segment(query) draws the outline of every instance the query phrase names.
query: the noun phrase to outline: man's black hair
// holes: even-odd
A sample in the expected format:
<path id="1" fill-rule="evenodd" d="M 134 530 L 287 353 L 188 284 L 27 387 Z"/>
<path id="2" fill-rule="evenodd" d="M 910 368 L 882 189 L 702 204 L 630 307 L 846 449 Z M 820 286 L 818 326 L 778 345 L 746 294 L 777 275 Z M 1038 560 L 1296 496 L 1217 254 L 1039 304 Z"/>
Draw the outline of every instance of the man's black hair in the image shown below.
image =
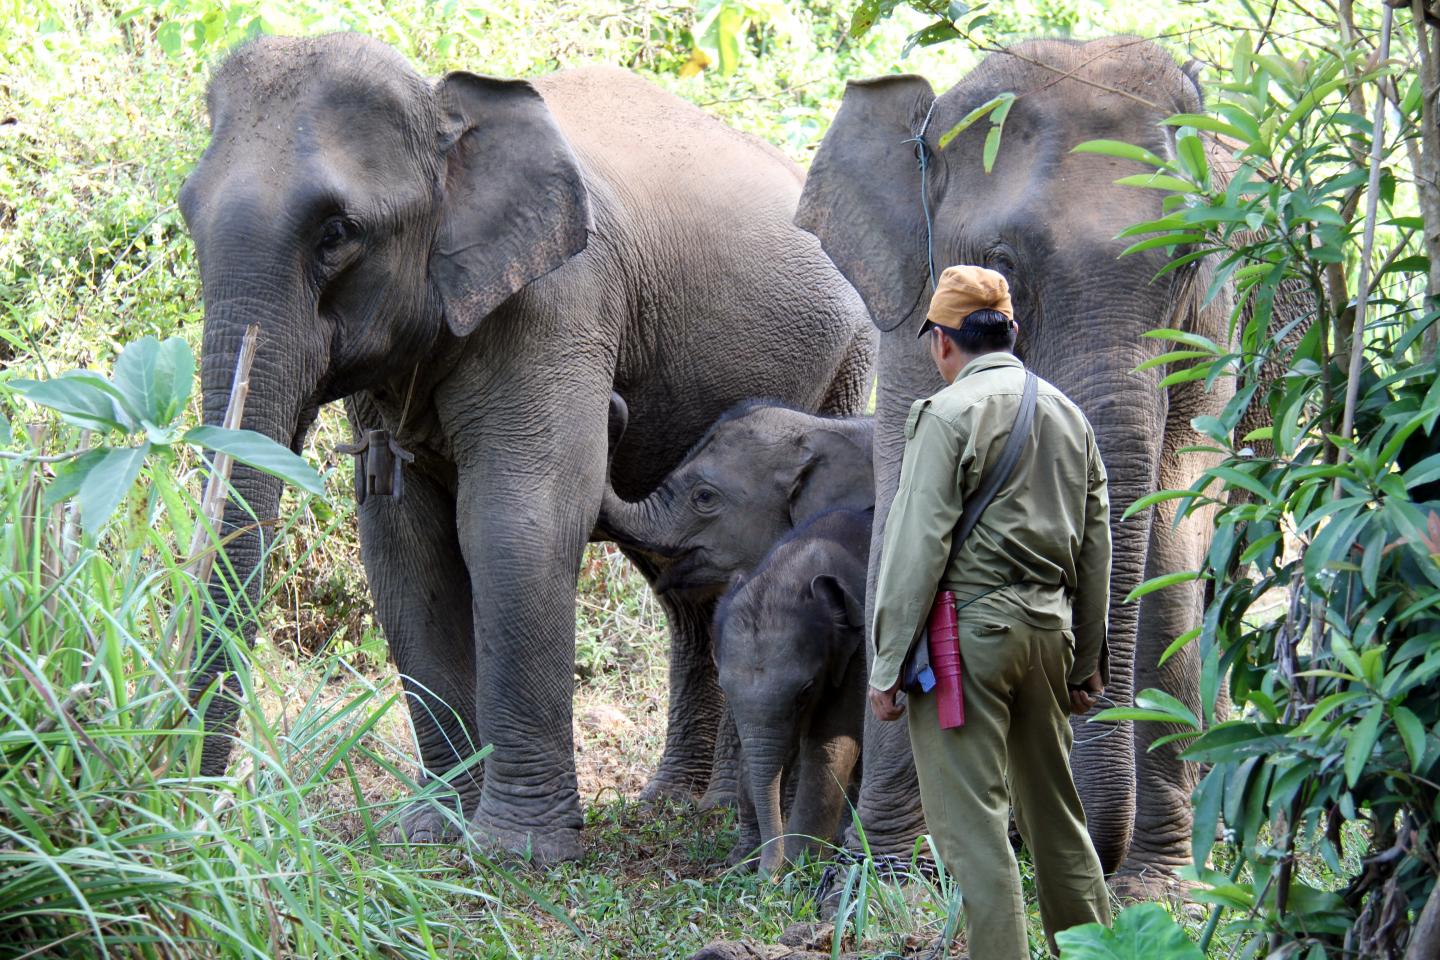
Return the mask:
<path id="1" fill-rule="evenodd" d="M 1016 339 L 1016 331 L 1010 319 L 998 311 L 982 308 L 967 315 L 959 329 L 940 327 L 963 352 L 973 355 L 1002 351 L 1013 352 Z"/>

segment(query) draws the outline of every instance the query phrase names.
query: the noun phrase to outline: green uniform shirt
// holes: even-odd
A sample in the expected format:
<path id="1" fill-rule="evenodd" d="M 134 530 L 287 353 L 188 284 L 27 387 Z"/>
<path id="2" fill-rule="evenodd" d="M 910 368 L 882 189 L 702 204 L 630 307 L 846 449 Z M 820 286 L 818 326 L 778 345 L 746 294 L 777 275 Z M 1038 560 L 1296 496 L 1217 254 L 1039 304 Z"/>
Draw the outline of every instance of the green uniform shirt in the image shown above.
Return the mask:
<path id="1" fill-rule="evenodd" d="M 1106 647 L 1111 551 L 1106 475 L 1091 427 L 1077 406 L 1051 385 L 1040 380 L 1032 432 L 1011 476 L 985 511 L 952 564 L 946 562 L 965 498 L 975 495 L 984 473 L 999 457 L 1016 416 L 1024 386 L 1024 367 L 1013 354 L 996 352 L 969 361 L 951 386 L 913 405 L 906 426 L 906 445 L 898 490 L 887 519 L 873 615 L 871 686 L 883 690 L 895 685 L 909 647 L 922 633 L 938 589 L 952 589 L 960 598 L 1042 629 L 1073 630 L 1076 651 L 1069 683 L 1078 684 L 1099 669 L 1108 673 Z"/>

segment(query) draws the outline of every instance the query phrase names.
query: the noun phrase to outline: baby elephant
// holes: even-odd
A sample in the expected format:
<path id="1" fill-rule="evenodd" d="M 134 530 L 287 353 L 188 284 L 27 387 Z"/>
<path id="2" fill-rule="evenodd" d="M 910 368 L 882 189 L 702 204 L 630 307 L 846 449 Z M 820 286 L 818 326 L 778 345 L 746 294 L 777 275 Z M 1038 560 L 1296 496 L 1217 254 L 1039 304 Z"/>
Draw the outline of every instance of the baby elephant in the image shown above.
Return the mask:
<path id="1" fill-rule="evenodd" d="M 742 750 L 741 833 L 739 853 L 746 854 L 761 842 L 760 872 L 772 876 L 790 854 L 817 849 L 836 834 L 858 766 L 866 685 L 863 605 L 873 511 L 838 510 L 819 515 L 782 538 L 754 571 L 726 594 L 717 610 L 715 651 L 721 683 L 739 735 Z M 782 796 L 793 793 L 793 799 L 782 815 Z"/>

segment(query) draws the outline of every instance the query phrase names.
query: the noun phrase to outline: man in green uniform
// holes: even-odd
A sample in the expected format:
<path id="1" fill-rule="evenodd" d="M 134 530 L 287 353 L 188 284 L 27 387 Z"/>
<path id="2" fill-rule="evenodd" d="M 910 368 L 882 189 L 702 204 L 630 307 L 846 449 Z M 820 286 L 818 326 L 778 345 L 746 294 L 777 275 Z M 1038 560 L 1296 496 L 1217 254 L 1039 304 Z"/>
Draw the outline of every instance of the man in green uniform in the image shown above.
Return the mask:
<path id="1" fill-rule="evenodd" d="M 1041 914 L 1052 952 L 1055 932 L 1080 923 L 1110 922 L 1107 892 L 1069 764 L 1072 735 L 1067 714 L 1086 711 L 1103 691 L 1111 552 L 1106 476 L 1089 423 L 1074 404 L 1050 384 L 1039 381 L 1031 435 L 1004 483 L 955 557 L 950 558 L 952 536 L 965 503 L 1000 456 L 1021 402 L 1026 370 L 1012 351 L 1017 331 L 1005 277 L 982 267 L 956 266 L 943 271 L 921 332 L 948 387 L 910 409 L 899 489 L 888 514 L 875 601 L 870 702 L 879 720 L 893 720 L 907 712 L 897 701 L 902 665 L 913 642 L 921 642 L 937 589 L 951 590 L 957 598 L 965 721 L 958 729 L 940 729 L 933 694 L 909 693 L 908 722 L 926 821 L 945 866 L 958 881 L 963 895 L 970 955 L 975 960 L 1026 960 L 1029 956 L 1018 866 L 1007 835 L 1011 811 L 1033 859 Z"/>

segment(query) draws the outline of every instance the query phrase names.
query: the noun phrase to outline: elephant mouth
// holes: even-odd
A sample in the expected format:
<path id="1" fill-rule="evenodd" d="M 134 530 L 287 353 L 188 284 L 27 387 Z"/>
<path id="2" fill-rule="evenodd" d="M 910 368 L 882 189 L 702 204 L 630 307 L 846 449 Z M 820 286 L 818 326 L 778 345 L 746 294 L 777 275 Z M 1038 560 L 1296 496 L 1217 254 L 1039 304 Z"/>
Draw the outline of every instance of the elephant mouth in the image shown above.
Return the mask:
<path id="1" fill-rule="evenodd" d="M 666 592 L 674 594 L 686 594 L 720 592 L 726 584 L 723 580 L 717 580 L 709 568 L 703 550 L 694 548 L 686 550 L 672 552 L 667 555 L 674 560 L 660 573 L 653 588 L 658 592 Z"/>
<path id="2" fill-rule="evenodd" d="M 319 403 L 312 401 L 303 406 L 298 415 L 296 428 L 289 441 L 288 447 L 297 455 L 301 455 L 307 436 L 317 419 L 320 407 Z"/>

